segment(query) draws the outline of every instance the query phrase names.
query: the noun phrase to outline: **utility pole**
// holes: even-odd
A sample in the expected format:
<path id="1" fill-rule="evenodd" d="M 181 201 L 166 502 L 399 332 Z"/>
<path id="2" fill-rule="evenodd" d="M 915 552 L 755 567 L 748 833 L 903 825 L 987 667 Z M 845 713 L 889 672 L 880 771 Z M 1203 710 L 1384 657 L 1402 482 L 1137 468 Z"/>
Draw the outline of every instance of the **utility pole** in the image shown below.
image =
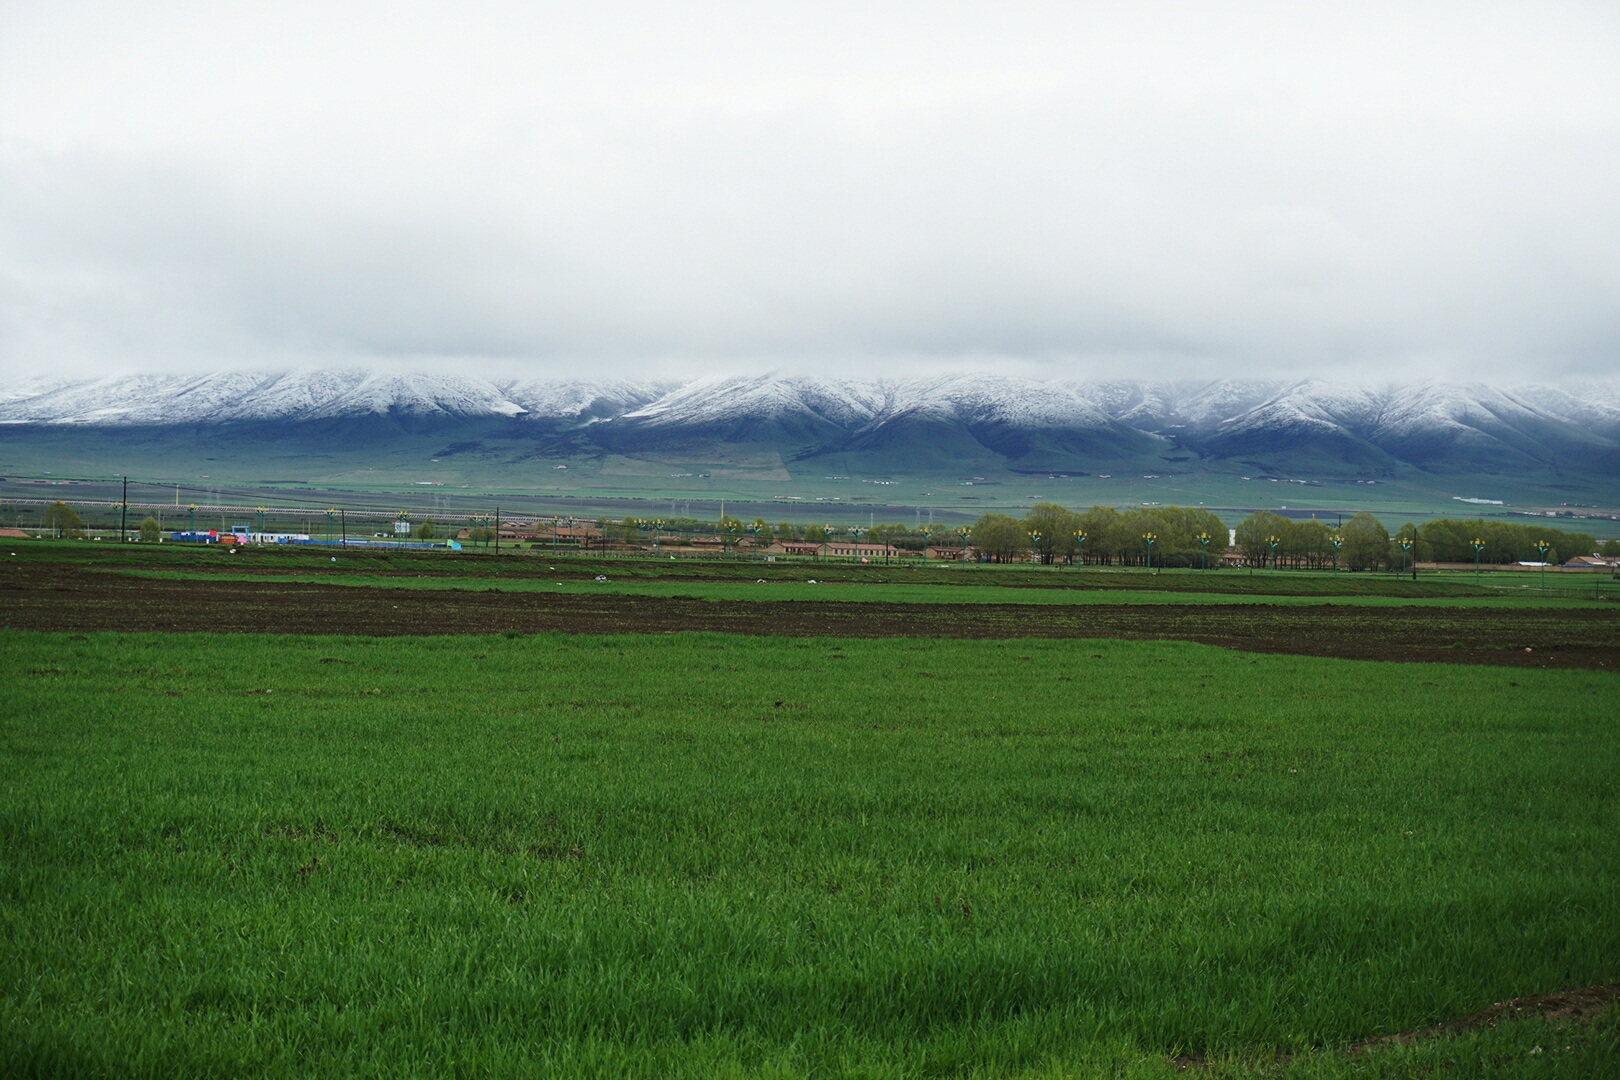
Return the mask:
<path id="1" fill-rule="evenodd" d="M 126 542 L 127 510 L 127 475 L 123 477 L 123 486 L 120 523 L 120 544 Z"/>
<path id="2" fill-rule="evenodd" d="M 500 517 L 498 503 L 495 509 L 495 534 L 494 551 L 497 556 L 499 553 L 499 539 Z"/>
<path id="3" fill-rule="evenodd" d="M 341 541 L 341 546 L 346 548 L 346 510 L 340 509 L 339 513 L 340 517 Z"/>

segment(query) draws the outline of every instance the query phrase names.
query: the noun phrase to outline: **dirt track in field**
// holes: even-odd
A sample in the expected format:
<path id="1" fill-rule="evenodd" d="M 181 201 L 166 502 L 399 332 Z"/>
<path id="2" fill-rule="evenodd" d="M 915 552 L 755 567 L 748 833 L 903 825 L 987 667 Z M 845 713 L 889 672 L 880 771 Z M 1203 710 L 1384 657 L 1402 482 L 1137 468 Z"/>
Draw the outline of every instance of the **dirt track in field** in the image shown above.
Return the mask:
<path id="1" fill-rule="evenodd" d="M 1111 605 L 923 604 L 805 601 L 710 601 L 695 598 L 408 589 L 266 582 L 149 579 L 56 566 L 19 567 L 0 578 L 0 626 L 24 630 L 330 634 L 380 636 L 503 632 L 656 633 L 710 631 L 773 636 L 1008 638 L 1016 637 L 1158 639 L 1186 640 L 1244 650 L 1362 659 L 1620 670 L 1620 612 L 1606 608 L 1448 608 L 1232 605 Z"/>

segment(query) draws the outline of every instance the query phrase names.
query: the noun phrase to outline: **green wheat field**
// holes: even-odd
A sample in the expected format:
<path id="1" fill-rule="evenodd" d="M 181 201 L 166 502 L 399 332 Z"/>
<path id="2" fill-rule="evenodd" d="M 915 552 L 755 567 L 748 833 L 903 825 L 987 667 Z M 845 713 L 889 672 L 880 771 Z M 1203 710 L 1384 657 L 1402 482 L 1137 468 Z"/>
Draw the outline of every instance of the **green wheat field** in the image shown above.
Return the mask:
<path id="1" fill-rule="evenodd" d="M 1180 642 L 754 638 L 716 634 L 387 638 L 0 633 L 5 682 L 0 729 L 0 1071 L 9 1076 L 922 1077 L 1173 1076 L 1176 1055 L 1200 1055 L 1207 1076 L 1603 1076 L 1620 1069 L 1620 1021 L 1558 1027 L 1536 1020 L 1347 1057 L 1346 1045 L 1447 1020 L 1515 995 L 1611 982 L 1620 976 L 1620 755 L 1615 674 L 1256 655 Z"/>

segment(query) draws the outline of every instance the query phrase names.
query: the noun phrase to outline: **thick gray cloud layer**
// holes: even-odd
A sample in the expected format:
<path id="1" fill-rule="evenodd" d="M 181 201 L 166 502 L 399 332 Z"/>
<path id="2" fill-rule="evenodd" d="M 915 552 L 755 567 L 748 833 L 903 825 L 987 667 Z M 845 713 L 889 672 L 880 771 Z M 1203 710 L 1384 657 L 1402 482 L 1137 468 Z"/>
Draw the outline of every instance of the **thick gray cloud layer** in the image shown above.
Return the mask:
<path id="1" fill-rule="evenodd" d="M 15 373 L 371 361 L 559 373 L 1008 365 L 1026 372 L 1180 374 L 1217 365 L 1240 374 L 1330 370 L 1338 377 L 1610 373 L 1620 366 L 1620 15 L 1614 4 L 1103 5 L 627 4 L 485 6 L 471 13 L 438 5 L 77 5 L 0 5 L 0 362 Z"/>

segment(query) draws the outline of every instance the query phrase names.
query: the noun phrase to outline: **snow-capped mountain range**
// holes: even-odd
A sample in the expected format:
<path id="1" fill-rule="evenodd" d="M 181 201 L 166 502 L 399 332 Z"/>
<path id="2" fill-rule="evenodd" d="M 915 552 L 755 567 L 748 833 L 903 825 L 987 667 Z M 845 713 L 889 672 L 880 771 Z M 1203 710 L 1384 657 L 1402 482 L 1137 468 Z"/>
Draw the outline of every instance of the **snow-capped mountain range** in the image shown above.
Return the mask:
<path id="1" fill-rule="evenodd" d="M 199 376 L 132 376 L 90 380 L 39 380 L 0 388 L 0 425 L 204 425 L 263 422 L 291 425 L 391 416 L 414 424 L 498 420 L 549 432 L 586 432 L 600 446 L 647 446 L 694 438 L 775 442 L 805 454 L 855 451 L 888 440 L 938 438 L 945 429 L 962 431 L 1003 457 L 1194 452 L 1200 457 L 1252 459 L 1287 453 L 1326 457 L 1363 467 L 1537 464 L 1592 472 L 1620 466 L 1620 378 L 1561 388 L 1533 385 L 1508 388 L 1437 383 L 1361 387 L 1318 381 L 1042 381 L 988 374 L 882 379 L 849 379 L 767 375 L 672 382 L 607 380 L 485 380 L 467 376 L 354 370 L 308 370 L 284 372 L 237 371 Z"/>

